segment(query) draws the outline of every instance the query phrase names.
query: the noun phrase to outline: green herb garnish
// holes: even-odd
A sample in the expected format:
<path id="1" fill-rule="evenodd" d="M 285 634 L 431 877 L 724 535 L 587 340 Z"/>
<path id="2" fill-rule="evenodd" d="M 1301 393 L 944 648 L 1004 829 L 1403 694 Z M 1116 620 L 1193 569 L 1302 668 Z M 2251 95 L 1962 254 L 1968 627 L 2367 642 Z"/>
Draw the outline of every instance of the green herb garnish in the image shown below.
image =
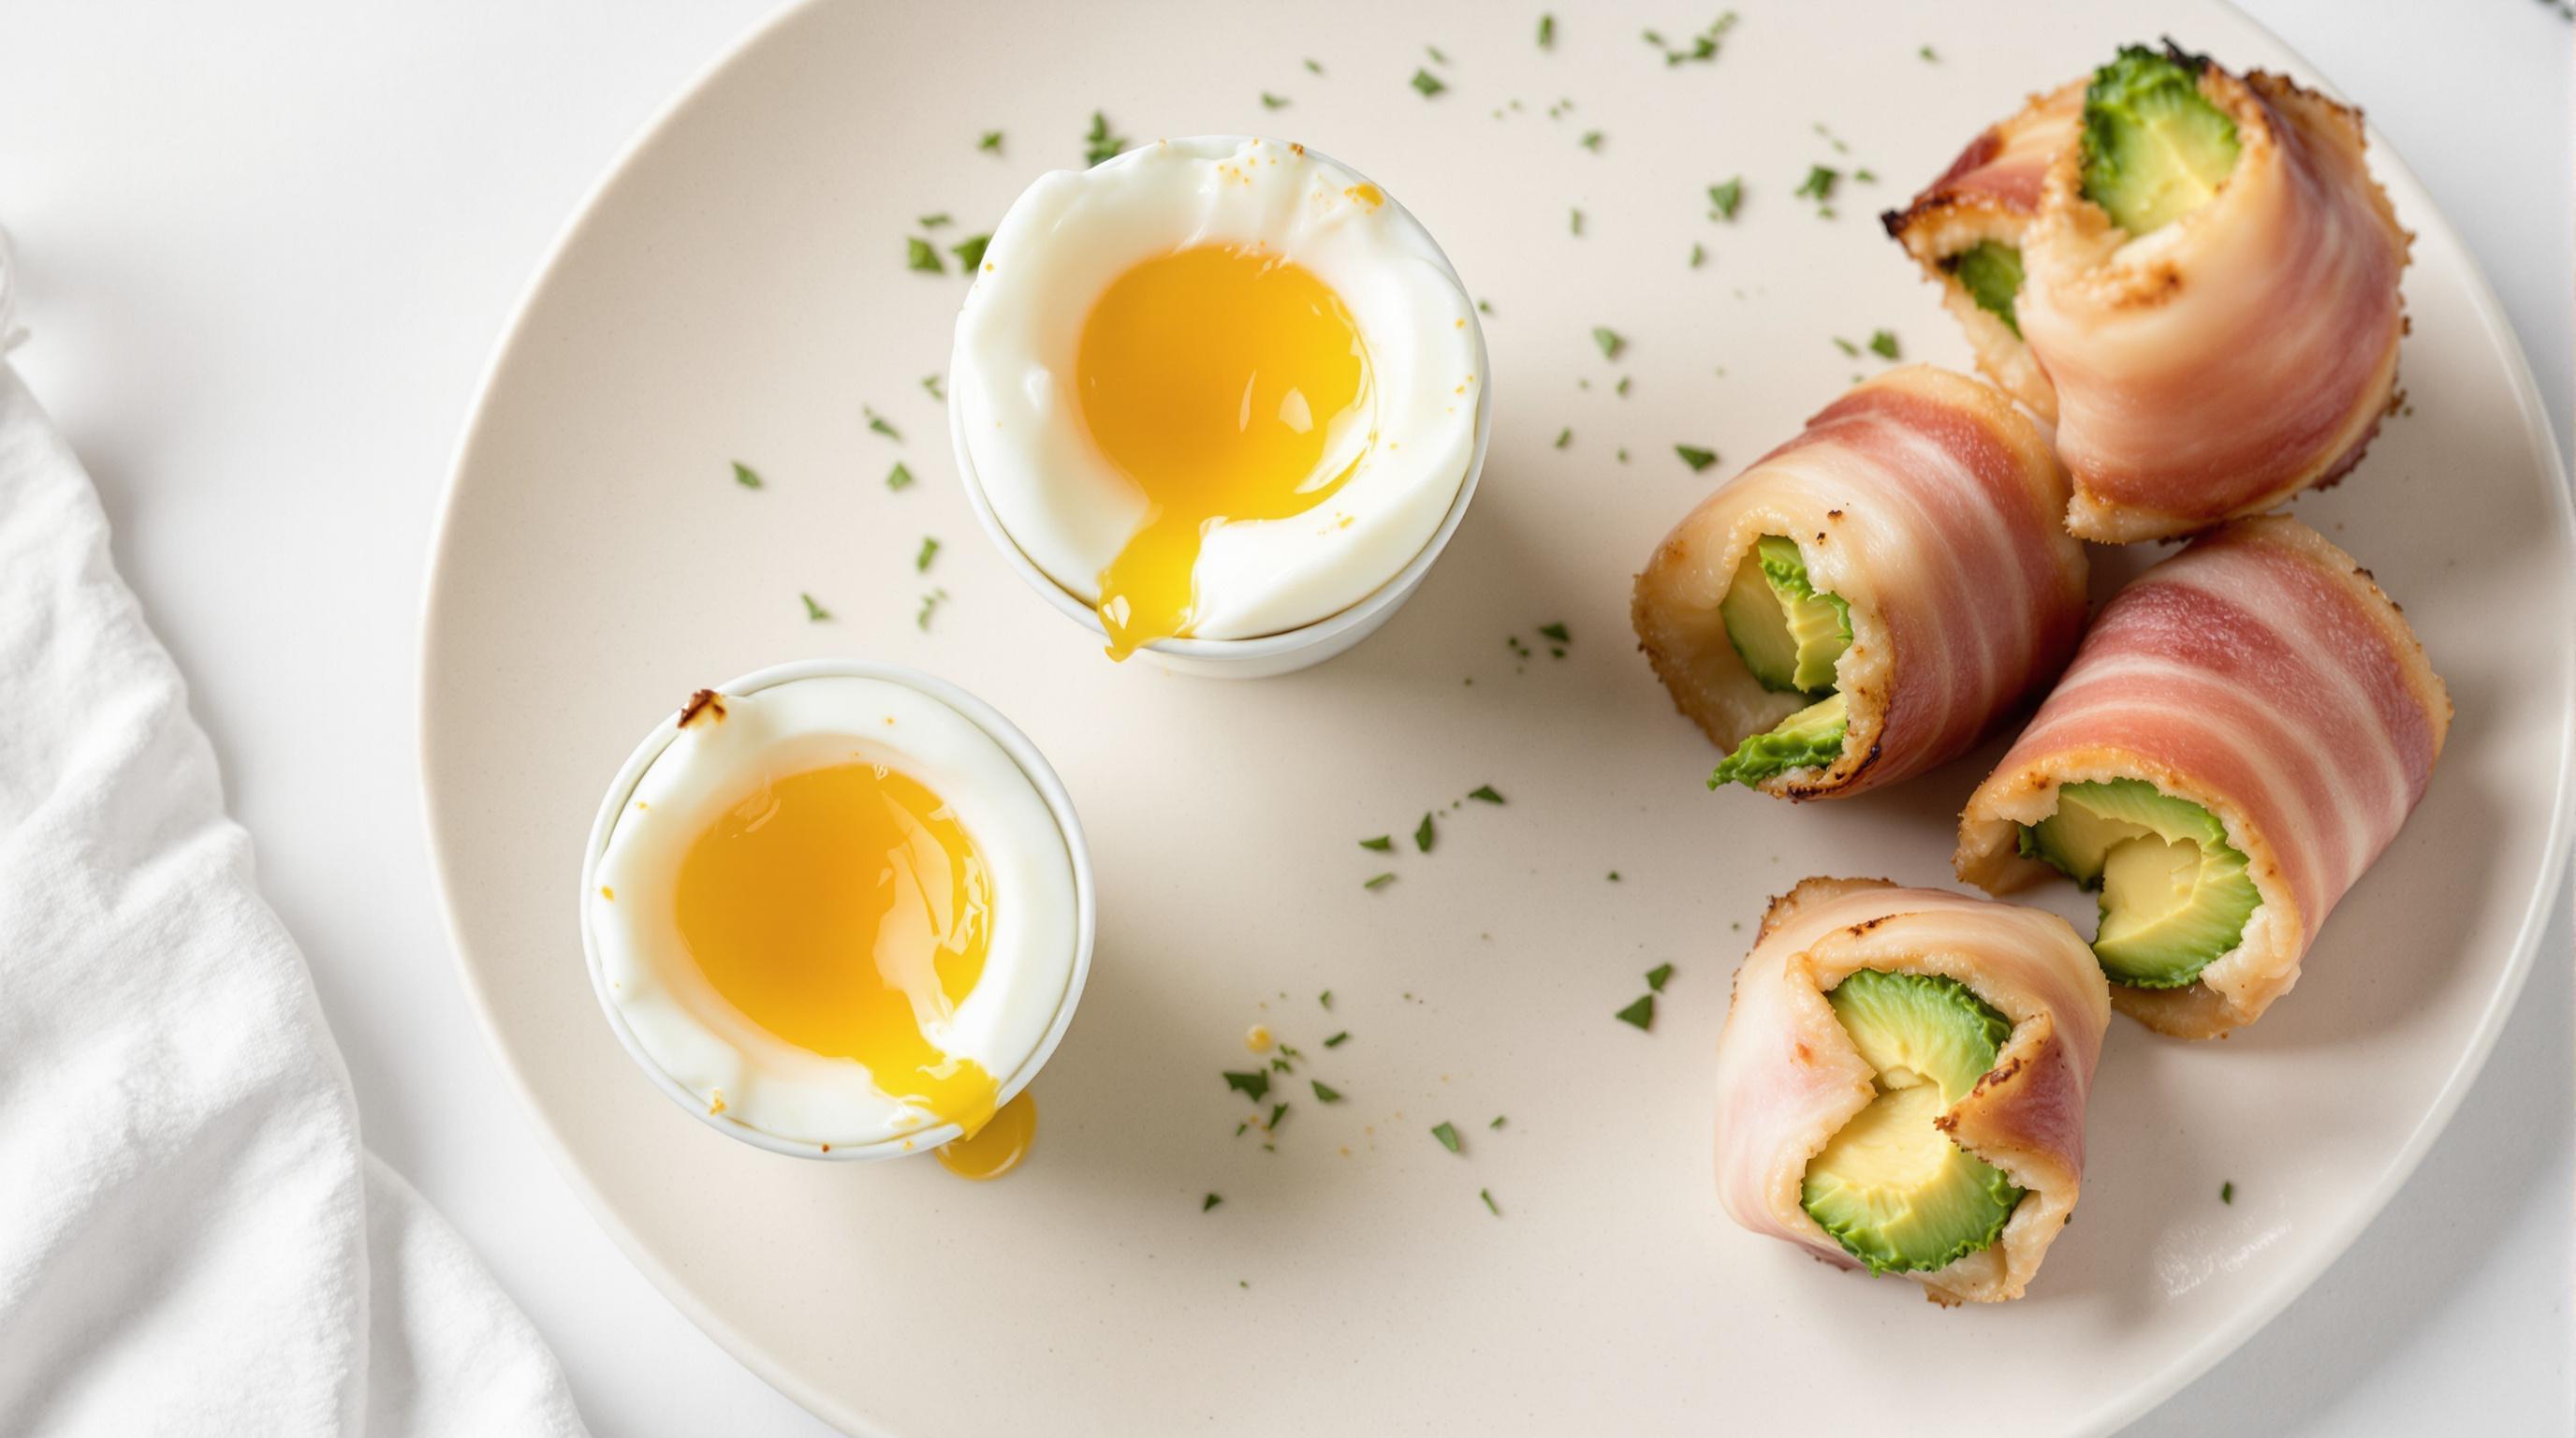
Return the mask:
<path id="1" fill-rule="evenodd" d="M 1451 1123 L 1444 1121 L 1431 1128 L 1430 1132 L 1446 1149 L 1454 1154 L 1461 1151 L 1460 1138 Z"/>
<path id="2" fill-rule="evenodd" d="M 898 430 L 888 421 L 870 408 L 863 406 L 863 412 L 868 422 L 867 426 L 871 431 L 900 442 L 902 437 Z"/>
<path id="3" fill-rule="evenodd" d="M 1268 1122 L 1265 1126 L 1268 1131 L 1275 1133 L 1289 1110 L 1289 1105 L 1284 1101 L 1273 1106 Z"/>
<path id="4" fill-rule="evenodd" d="M 1674 966 L 1669 961 L 1647 972 L 1645 976 L 1649 989 L 1660 994 L 1674 971 Z"/>
<path id="5" fill-rule="evenodd" d="M 945 402 L 944 383 L 941 375 L 934 373 L 923 377 L 921 383 L 926 392 L 935 400 Z"/>
<path id="6" fill-rule="evenodd" d="M 1276 95 L 1263 90 L 1259 95 L 1260 102 L 1265 108 L 1274 110 L 1283 108 L 1290 103 L 1287 97 Z"/>
<path id="7" fill-rule="evenodd" d="M 1413 88 L 1426 98 L 1433 97 L 1445 91 L 1447 87 L 1445 83 L 1426 69 L 1418 68 L 1410 82 Z"/>
<path id="8" fill-rule="evenodd" d="M 1319 1080 L 1311 1080 L 1311 1086 L 1318 1101 L 1327 1104 L 1339 1103 L 1342 1099 L 1342 1094 Z"/>
<path id="9" fill-rule="evenodd" d="M 945 268 L 931 242 L 919 237 L 907 237 L 907 265 L 910 270 L 933 273 L 945 273 Z"/>
<path id="10" fill-rule="evenodd" d="M 1348 1040 L 1350 1036 L 1346 1031 L 1340 1031 L 1322 1041 L 1322 1046 L 1328 1048 L 1335 1048 Z"/>
<path id="11" fill-rule="evenodd" d="M 1675 448 L 1678 455 L 1694 472 L 1704 471 L 1715 463 L 1718 457 L 1714 450 L 1686 445 L 1677 444 Z"/>
<path id="12" fill-rule="evenodd" d="M 1319 993 L 1319 1005 L 1329 1012 L 1332 1008 L 1332 991 L 1324 990 Z"/>
<path id="13" fill-rule="evenodd" d="M 1938 57 L 1933 46 L 1926 44 L 1920 47 L 1918 52 L 1921 59 L 1928 63 L 1937 63 Z"/>
<path id="14" fill-rule="evenodd" d="M 1856 357 L 1860 351 L 1858 347 L 1851 342 L 1836 335 L 1831 342 L 1848 357 Z"/>
<path id="15" fill-rule="evenodd" d="M 1205 1195 L 1202 1205 L 1202 1212 L 1210 1211 L 1224 1201 L 1218 1193 L 1210 1192 Z"/>
<path id="16" fill-rule="evenodd" d="M 1742 178 L 1738 176 L 1721 183 L 1709 186 L 1708 191 L 1714 210 L 1712 217 L 1731 221 L 1735 216 L 1742 200 L 1743 190 Z"/>
<path id="17" fill-rule="evenodd" d="M 1603 132 L 1595 130 L 1586 132 L 1580 139 L 1578 143 L 1588 150 L 1598 153 L 1605 138 Z"/>
<path id="18" fill-rule="evenodd" d="M 886 487 L 891 491 L 900 491 L 909 487 L 914 481 L 914 477 L 905 464 L 899 461 L 894 464 L 885 481 Z"/>
<path id="19" fill-rule="evenodd" d="M 1572 432 L 1570 426 L 1562 429 L 1554 442 L 1554 447 L 1558 449 L 1565 449 L 1570 442 Z"/>
<path id="20" fill-rule="evenodd" d="M 1505 804 L 1505 799 L 1488 783 L 1470 791 L 1467 798 L 1498 805 Z"/>
<path id="21" fill-rule="evenodd" d="M 1626 342 L 1622 336 L 1607 327 L 1597 326 L 1592 329 L 1592 337 L 1606 359 L 1615 360 L 1624 348 Z"/>
<path id="22" fill-rule="evenodd" d="M 1694 243 L 1691 248 L 1688 264 L 1692 268 L 1700 267 L 1706 257 L 1702 244 Z"/>
<path id="23" fill-rule="evenodd" d="M 1570 234 L 1579 237 L 1583 234 L 1584 214 L 1580 208 L 1571 208 L 1569 212 L 1570 220 Z"/>
<path id="24" fill-rule="evenodd" d="M 1085 136 L 1085 161 L 1087 165 L 1096 165 L 1119 154 L 1128 147 L 1128 141 L 1112 132 L 1104 112 L 1095 111 L 1090 129 Z"/>
<path id="25" fill-rule="evenodd" d="M 949 597 L 943 587 L 924 595 L 916 619 L 917 627 L 924 632 L 929 631 L 931 618 L 939 604 Z"/>
<path id="26" fill-rule="evenodd" d="M 1375 890 L 1394 880 L 1396 876 L 1393 872 L 1384 872 L 1376 875 L 1366 880 L 1363 885 L 1364 889 Z"/>
<path id="27" fill-rule="evenodd" d="M 2222 1184 L 2220 1195 L 2223 1203 L 2232 1205 L 2233 1191 L 2234 1187 L 2232 1181 L 2227 1181 Z"/>
<path id="28" fill-rule="evenodd" d="M 1479 1196 L 1492 1215 L 1499 1217 L 1499 1210 L 1489 1190 L 1480 1188 Z"/>
<path id="29" fill-rule="evenodd" d="M 1427 812 L 1413 835 L 1419 851 L 1426 853 L 1431 851 L 1435 842 L 1436 834 L 1433 816 Z"/>
<path id="30" fill-rule="evenodd" d="M 1614 1017 L 1643 1031 L 1650 1031 L 1655 1009 L 1654 996 L 1650 993 L 1617 1012 Z"/>
<path id="31" fill-rule="evenodd" d="M 989 233 L 970 237 L 951 248 L 951 253 L 957 257 L 962 272 L 971 275 L 979 269 L 991 239 Z"/>
<path id="32" fill-rule="evenodd" d="M 1822 202 L 1830 200 L 1840 176 L 1839 171 L 1823 165 L 1813 165 L 1802 183 L 1793 193 L 1798 197 L 1810 197 Z"/>
<path id="33" fill-rule="evenodd" d="M 1552 13 L 1543 13 L 1538 20 L 1536 43 L 1540 49 L 1552 49 L 1555 35 L 1555 18 Z"/>
<path id="34" fill-rule="evenodd" d="M 1247 1072 L 1225 1071 L 1222 1076 L 1228 1088 L 1241 1093 L 1256 1104 L 1266 1099 L 1271 1084 L 1267 1069 Z"/>
<path id="35" fill-rule="evenodd" d="M 999 154 L 1003 149 L 1004 131 L 995 130 L 981 133 L 977 148 L 981 151 Z"/>
<path id="36" fill-rule="evenodd" d="M 918 217 L 917 222 L 918 226 L 924 229 L 933 229 L 953 222 L 953 216 L 947 212 L 939 212 Z"/>
<path id="37" fill-rule="evenodd" d="M 1498 1114 L 1489 1124 L 1489 1129 L 1500 1129 L 1504 1127 L 1507 1121 L 1505 1116 Z"/>
<path id="38" fill-rule="evenodd" d="M 1387 852 L 1393 849 L 1392 836 L 1382 835 L 1359 841 L 1359 846 L 1368 851 Z"/>
<path id="39" fill-rule="evenodd" d="M 821 622 L 830 620 L 833 616 L 808 593 L 799 592 L 810 622 Z"/>
<path id="40" fill-rule="evenodd" d="M 1323 68 L 1319 62 L 1311 58 L 1307 58 L 1303 62 L 1304 66 L 1309 72 L 1320 76 L 1325 73 Z"/>
<path id="41" fill-rule="evenodd" d="M 916 558 L 916 572 L 927 572 L 941 546 L 940 541 L 934 537 L 925 536 Z"/>
<path id="42" fill-rule="evenodd" d="M 763 481 L 756 471 L 736 460 L 732 465 L 733 474 L 737 484 L 742 487 L 755 490 L 763 487 Z"/>
<path id="43" fill-rule="evenodd" d="M 1538 626 L 1537 632 L 1558 645 L 1570 644 L 1570 632 L 1562 621 Z"/>
<path id="44" fill-rule="evenodd" d="M 1892 331 L 1881 329 L 1874 332 L 1866 347 L 1886 360 L 1894 361 L 1900 356 L 1898 342 Z"/>

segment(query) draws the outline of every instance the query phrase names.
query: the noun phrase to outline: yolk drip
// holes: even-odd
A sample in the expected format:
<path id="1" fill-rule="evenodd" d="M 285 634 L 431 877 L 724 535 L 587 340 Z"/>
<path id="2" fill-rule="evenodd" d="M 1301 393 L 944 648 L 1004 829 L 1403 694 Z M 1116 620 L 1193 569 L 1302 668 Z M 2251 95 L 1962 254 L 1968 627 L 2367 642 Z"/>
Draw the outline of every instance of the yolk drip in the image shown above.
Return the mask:
<path id="1" fill-rule="evenodd" d="M 887 1095 L 919 1104 L 973 1134 L 992 1117 L 997 1083 L 978 1062 L 944 1054 L 926 1035 L 925 1027 L 954 1013 L 982 976 L 992 928 L 993 898 L 986 863 L 953 812 L 937 794 L 903 773 L 868 763 L 844 763 L 772 779 L 709 825 L 690 846 L 677 874 L 677 925 L 691 955 L 714 988 L 743 1015 L 786 1042 L 825 1056 L 857 1059 Z"/>
<path id="2" fill-rule="evenodd" d="M 1339 296 L 1308 270 L 1274 253 L 1206 244 L 1143 261 L 1110 285 L 1087 316 L 1080 340 L 1076 380 L 1084 421 L 1103 455 L 1144 493 L 1146 520 L 1101 574 L 1099 611 L 1116 659 L 1142 645 L 1188 632 L 1196 615 L 1194 572 L 1204 535 L 1219 522 L 1290 518 L 1322 503 L 1357 470 L 1357 457 L 1334 473 L 1323 472 L 1333 441 L 1368 405 L 1370 375 L 1365 345 Z"/>
<path id="3" fill-rule="evenodd" d="M 941 1164 L 956 1176 L 979 1181 L 997 1178 L 1017 1167 L 1033 1143 L 1037 1112 L 1031 1092 L 1024 1090 L 1000 1109 L 981 1131 L 959 1138 L 936 1151 Z"/>

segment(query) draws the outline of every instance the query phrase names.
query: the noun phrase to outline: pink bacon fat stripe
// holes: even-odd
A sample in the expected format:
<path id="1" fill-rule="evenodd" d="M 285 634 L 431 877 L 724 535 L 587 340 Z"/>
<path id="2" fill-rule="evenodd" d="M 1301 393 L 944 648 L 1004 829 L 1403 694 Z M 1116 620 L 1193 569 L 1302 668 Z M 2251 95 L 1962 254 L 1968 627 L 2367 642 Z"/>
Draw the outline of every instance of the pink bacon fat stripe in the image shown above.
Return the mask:
<path id="1" fill-rule="evenodd" d="M 2411 241 L 2366 165 L 2360 114 L 2263 71 L 2237 78 L 2210 64 L 2201 73 L 2201 93 L 2235 121 L 2241 148 L 2235 170 L 2205 206 L 2135 240 L 2080 194 L 2080 144 L 2063 145 L 2047 172 L 2040 213 L 2026 235 L 2019 324 L 2056 393 L 2057 445 L 2076 485 L 2067 525 L 2081 538 L 2116 543 L 2176 536 L 2277 506 L 2305 487 L 2333 483 L 2356 463 L 2392 402 L 2404 319 L 2400 283 Z"/>
<path id="2" fill-rule="evenodd" d="M 1964 811 L 1955 868 L 1961 878 L 1999 894 L 2056 874 L 2018 852 L 2017 829 L 2055 813 L 2060 785 L 2134 777 L 2210 810 L 2246 858 L 2260 900 L 2237 948 L 2209 964 L 2191 986 L 2170 990 L 2112 987 L 2119 1010 L 2166 1035 L 2207 1039 L 2254 1021 L 2297 981 L 2303 956 L 2332 909 L 2393 838 L 2425 790 L 2452 717 L 2448 695 L 2399 609 L 2353 559 L 2307 526 L 2283 516 L 2230 522 L 2140 575 L 2105 607 L 2064 678 Z"/>
<path id="3" fill-rule="evenodd" d="M 2085 620 L 2086 558 L 2059 523 L 2069 484 L 2038 428 L 1993 387 L 1948 371 L 1918 365 L 1886 372 L 1854 388 L 1809 421 L 1806 429 L 1707 498 L 1665 537 L 1635 581 L 1631 618 L 1649 660 L 1680 708 L 1726 751 L 1806 705 L 1804 696 L 1768 691 L 1748 672 L 1726 633 L 1719 606 L 1743 557 L 1766 534 L 1797 541 L 1814 588 L 1846 601 L 1854 640 L 1836 670 L 1850 716 L 1842 755 L 1826 768 L 1788 771 L 1761 784 L 1775 798 L 1841 797 L 1904 779 L 1964 752 L 1998 717 L 2046 685 L 2073 652 Z"/>
<path id="4" fill-rule="evenodd" d="M 2085 1109 L 2110 1012 L 2106 985 L 2087 945 L 2064 920 L 2038 910 L 1940 891 L 1898 888 L 1882 880 L 1809 878 L 1772 902 L 1752 951 L 1739 968 L 1717 1058 L 1716 1174 L 1721 1205 L 1746 1230 L 1795 1242 L 1839 1267 L 1861 1267 L 1804 1209 L 1801 1199 L 1805 1170 L 1833 1136 L 1875 1098 L 1872 1076 L 1824 995 L 1858 969 L 1945 976 L 1960 982 L 2014 1025 L 1993 1069 L 1937 1122 L 1961 1148 L 2000 1169 L 2026 1192 L 1995 1243 L 1940 1270 L 1908 1274 L 1939 1304 L 2019 1298 L 2075 1206 L 2080 1189 Z"/>
<path id="5" fill-rule="evenodd" d="M 2053 422 L 2057 405 L 2051 385 L 2019 333 L 1978 305 L 1945 263 L 1981 242 L 1994 241 L 2017 249 L 2039 208 L 2045 175 L 2059 151 L 2076 143 L 2087 82 L 2078 80 L 2045 95 L 2033 95 L 2019 113 L 1980 132 L 1945 172 L 1901 210 L 1883 213 L 1882 224 L 1941 290 L 1943 301 L 1969 339 L 1979 367 L 1987 376 L 2040 417 Z"/>

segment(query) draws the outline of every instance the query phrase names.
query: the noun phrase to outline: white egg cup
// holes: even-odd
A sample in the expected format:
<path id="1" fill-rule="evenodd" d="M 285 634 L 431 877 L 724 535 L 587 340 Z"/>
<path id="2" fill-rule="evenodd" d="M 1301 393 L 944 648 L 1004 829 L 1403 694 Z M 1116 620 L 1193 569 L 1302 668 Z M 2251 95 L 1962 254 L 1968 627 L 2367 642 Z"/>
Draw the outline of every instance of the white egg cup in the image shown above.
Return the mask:
<path id="1" fill-rule="evenodd" d="M 1030 1084 L 1060 1043 L 1084 989 L 1094 947 L 1096 916 L 1094 875 L 1082 828 L 1063 783 L 1031 740 L 992 706 L 953 684 L 903 666 L 834 659 L 794 662 L 757 670 L 715 688 L 725 696 L 745 696 L 783 683 L 817 677 L 855 677 L 901 685 L 951 708 L 995 741 L 1036 790 L 1057 827 L 1071 864 L 1075 904 L 1075 951 L 1064 994 L 1039 1043 L 999 1083 L 995 1106 L 1008 1103 Z M 828 1161 L 890 1159 L 931 1152 L 963 1135 L 958 1124 L 948 1123 L 867 1143 L 831 1144 L 779 1137 L 719 1112 L 664 1071 L 643 1046 L 612 997 L 590 915 L 597 870 L 615 828 L 646 771 L 677 737 L 680 727 L 667 717 L 630 755 L 606 793 L 587 840 L 579 893 L 582 939 L 592 987 L 610 1027 L 627 1054 L 663 1094 L 700 1121 L 734 1139 L 771 1152 Z"/>
<path id="2" fill-rule="evenodd" d="M 1489 443 L 1493 388 L 1488 359 L 1480 368 L 1471 457 L 1452 502 L 1437 528 L 1411 560 L 1386 582 L 1346 608 L 1294 629 L 1242 639 L 1173 638 L 1150 642 L 1139 649 L 1172 673 L 1231 679 L 1268 677 L 1303 670 L 1351 649 L 1384 624 L 1411 597 L 1462 522 L 1479 482 Z M 1001 524 L 983 488 L 967 442 L 953 358 L 951 380 L 945 387 L 951 437 L 959 479 L 978 523 L 1017 574 L 1057 610 L 1107 643 L 1108 633 L 1093 605 L 1066 589 L 1033 561 Z M 1415 221 L 1453 284 L 1466 293 L 1453 265 L 1427 231 Z M 1366 176 L 1311 148 L 1308 153 L 1366 182 Z M 1480 320 L 1471 312 L 1479 354 L 1485 353 Z M 1412 218 L 1391 195 L 1385 202 Z"/>

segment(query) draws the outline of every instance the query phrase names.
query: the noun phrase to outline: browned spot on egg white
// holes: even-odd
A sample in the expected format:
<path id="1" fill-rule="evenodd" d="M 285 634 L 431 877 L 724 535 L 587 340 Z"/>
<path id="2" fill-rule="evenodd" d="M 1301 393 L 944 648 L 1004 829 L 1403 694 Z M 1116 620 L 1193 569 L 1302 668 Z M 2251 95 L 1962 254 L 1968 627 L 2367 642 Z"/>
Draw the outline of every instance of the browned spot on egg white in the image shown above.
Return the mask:
<path id="1" fill-rule="evenodd" d="M 693 693 L 679 712 L 677 723 L 679 727 L 686 728 L 703 716 L 719 722 L 726 714 L 722 696 L 712 689 L 699 689 Z"/>

